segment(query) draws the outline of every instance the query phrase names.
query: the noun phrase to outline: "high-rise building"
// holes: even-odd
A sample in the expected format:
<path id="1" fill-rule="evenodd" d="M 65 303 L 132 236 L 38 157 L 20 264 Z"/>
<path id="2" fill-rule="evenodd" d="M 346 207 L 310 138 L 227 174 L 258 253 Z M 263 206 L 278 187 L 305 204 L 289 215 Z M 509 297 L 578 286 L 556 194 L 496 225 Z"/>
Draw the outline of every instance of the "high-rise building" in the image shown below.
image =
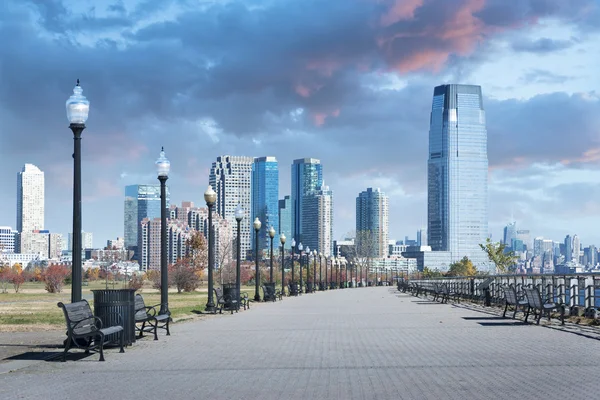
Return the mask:
<path id="1" fill-rule="evenodd" d="M 89 232 L 82 232 L 81 235 L 81 240 L 82 248 L 83 250 L 88 249 L 92 249 L 93 247 L 93 233 Z M 73 237 L 72 233 L 68 233 L 68 250 L 72 252 L 73 246 Z"/>
<path id="2" fill-rule="evenodd" d="M 417 232 L 417 246 L 427 246 L 427 234 L 426 229 L 419 229 Z"/>
<path id="3" fill-rule="evenodd" d="M 18 231 L 14 230 L 8 226 L 0 226 L 0 254 L 4 253 L 8 254 L 11 253 L 15 253 L 16 248 L 15 246 L 17 238 Z"/>
<path id="4" fill-rule="evenodd" d="M 292 233 L 292 213 L 291 208 L 292 208 L 290 196 L 285 196 L 284 199 L 279 199 L 279 234 L 284 234 L 287 240 L 284 245 L 284 249 L 291 249 Z"/>
<path id="5" fill-rule="evenodd" d="M 56 259 L 61 257 L 63 245 L 63 235 L 59 233 L 49 233 L 49 243 L 48 250 L 49 248 L 49 253 L 48 257 L 52 259 Z"/>
<path id="6" fill-rule="evenodd" d="M 295 239 L 297 243 L 306 242 L 308 238 L 303 235 L 303 227 L 307 225 L 304 221 L 303 213 L 305 209 L 303 205 L 304 199 L 310 194 L 323 186 L 323 180 L 322 167 L 320 160 L 311 158 L 295 159 L 292 164 L 291 185 L 292 215 L 292 236 L 289 240 Z"/>
<path id="7" fill-rule="evenodd" d="M 35 230 L 33 231 L 25 231 L 19 234 L 20 235 L 21 249 L 21 253 L 26 254 L 38 254 L 42 260 L 48 258 L 50 251 L 49 252 L 50 239 L 49 241 L 50 232 L 47 230 Z"/>
<path id="8" fill-rule="evenodd" d="M 251 218 L 251 197 L 252 167 L 255 160 L 251 157 L 225 155 L 217 157 L 216 161 L 212 163 L 209 179 L 209 183 L 213 188 L 217 195 L 215 210 L 219 215 L 227 220 L 231 229 L 237 229 L 237 223 L 235 219 L 235 211 L 239 203 L 244 212 L 244 217 L 240 225 L 241 236 L 240 240 L 240 244 L 242 256 L 252 249 L 251 242 L 251 232 L 253 220 Z M 238 234 L 235 230 L 234 237 Z"/>
<path id="9" fill-rule="evenodd" d="M 487 267 L 489 263 L 488 258 L 479 245 L 485 242 L 488 235 L 488 182 L 487 135 L 481 86 L 452 84 L 437 86 L 434 91 L 430 121 L 428 172 L 428 243 L 434 251 L 449 251 L 453 260 L 459 260 L 465 256 L 469 257 L 478 268 Z"/>
<path id="10" fill-rule="evenodd" d="M 503 243 L 507 246 L 511 246 L 512 240 L 517 238 L 517 235 L 516 222 L 511 222 L 504 227 Z"/>
<path id="11" fill-rule="evenodd" d="M 269 249 L 270 243 L 270 238 L 268 234 L 270 227 L 274 228 L 277 233 L 279 230 L 279 219 L 278 212 L 279 178 L 278 163 L 276 157 L 259 157 L 254 159 L 252 167 L 252 222 L 257 216 L 262 224 L 258 236 L 260 250 Z M 252 229 L 251 233 L 253 249 L 255 241 L 255 230 Z M 273 246 L 277 246 L 276 241 Z"/>
<path id="12" fill-rule="evenodd" d="M 528 230 L 517 230 L 516 233 L 516 239 L 521 240 L 524 246 L 530 251 L 532 246 L 530 236 L 530 231 Z"/>
<path id="13" fill-rule="evenodd" d="M 573 237 L 572 252 L 572 261 L 577 262 L 575 263 L 580 263 L 580 250 L 581 245 L 580 244 L 580 240 L 577 234 L 576 233 Z"/>
<path id="14" fill-rule="evenodd" d="M 388 244 L 389 212 L 388 197 L 378 188 L 367 188 L 367 190 L 360 193 L 356 199 L 356 222 L 357 246 L 368 249 L 371 253 L 370 257 L 386 257 L 389 251 Z M 364 243 L 365 239 L 370 242 L 368 244 Z"/>
<path id="15" fill-rule="evenodd" d="M 107 247 L 108 249 L 121 250 L 124 248 L 124 238 L 122 237 L 118 237 L 115 239 L 111 239 L 107 240 Z"/>
<path id="16" fill-rule="evenodd" d="M 37 166 L 30 164 L 25 164 L 21 172 L 18 173 L 17 182 L 17 232 L 30 232 L 36 230 L 44 230 L 45 207 L 44 202 L 44 172 L 40 170 Z"/>
<path id="17" fill-rule="evenodd" d="M 333 193 L 328 186 L 323 186 L 316 190 L 312 191 L 304 197 L 302 204 L 303 208 L 302 213 L 302 242 L 305 248 L 309 247 L 312 250 L 316 250 L 326 256 L 333 255 Z"/>
<path id="18" fill-rule="evenodd" d="M 566 235 L 564 242 L 565 248 L 565 262 L 569 262 L 572 260 L 573 256 L 573 244 L 572 239 L 570 235 Z"/>
<path id="19" fill-rule="evenodd" d="M 147 218 L 151 220 L 155 218 L 160 218 L 161 214 L 160 184 L 152 184 L 146 185 L 141 184 L 137 185 L 129 185 L 125 187 L 124 216 L 124 244 L 127 249 L 135 250 L 134 259 L 139 260 L 137 256 L 137 249 L 141 241 L 141 235 L 139 232 L 140 225 L 143 219 Z M 166 190 L 167 200 L 166 198 L 167 208 L 169 207 L 169 189 L 167 185 Z"/>

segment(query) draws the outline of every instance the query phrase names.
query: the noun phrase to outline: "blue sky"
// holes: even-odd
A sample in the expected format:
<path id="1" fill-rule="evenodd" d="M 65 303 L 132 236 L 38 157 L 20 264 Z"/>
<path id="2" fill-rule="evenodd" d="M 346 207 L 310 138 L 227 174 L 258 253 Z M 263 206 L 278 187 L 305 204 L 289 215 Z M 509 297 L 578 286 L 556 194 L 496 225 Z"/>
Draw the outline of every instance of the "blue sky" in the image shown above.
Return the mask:
<path id="1" fill-rule="evenodd" d="M 433 87 L 443 83 L 480 84 L 483 89 L 489 136 L 490 231 L 496 240 L 512 214 L 521 228 L 557 241 L 577 232 L 584 244 L 600 243 L 600 170 L 600 72 L 600 0 L 375 0 L 111 1 L 8 0 L 0 2 L 0 154 L 4 163 L 0 173 L 0 225 L 15 226 L 16 175 L 24 163 L 34 163 L 46 172 L 46 228 L 66 234 L 70 229 L 72 210 L 72 139 L 63 105 L 78 77 L 92 106 L 83 142 L 83 229 L 94 233 L 95 246 L 123 233 L 123 191 L 126 184 L 157 182 L 153 163 L 163 145 L 173 167 L 169 182 L 173 202 L 202 201 L 211 162 L 219 155 L 276 156 L 280 164 L 280 195 L 289 194 L 290 166 L 294 158 L 313 157 L 322 159 L 325 180 L 335 194 L 335 238 L 354 228 L 355 195 L 368 187 L 381 187 L 390 197 L 390 238 L 402 239 L 426 224 L 426 178 L 428 125 Z"/>

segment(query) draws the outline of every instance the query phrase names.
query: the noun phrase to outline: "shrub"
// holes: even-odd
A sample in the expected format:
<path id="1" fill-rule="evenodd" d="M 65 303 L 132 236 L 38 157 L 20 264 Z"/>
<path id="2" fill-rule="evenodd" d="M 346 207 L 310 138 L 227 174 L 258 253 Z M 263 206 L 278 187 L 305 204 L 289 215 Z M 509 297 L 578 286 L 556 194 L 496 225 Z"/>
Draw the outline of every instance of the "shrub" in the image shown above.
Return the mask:
<path id="1" fill-rule="evenodd" d="M 143 284 L 143 280 L 141 276 L 136 274 L 134 274 L 129 281 L 128 286 L 131 290 L 132 289 L 138 290 L 142 288 Z"/>
<path id="2" fill-rule="evenodd" d="M 63 265 L 53 264 L 48 267 L 45 271 L 44 274 L 45 290 L 50 293 L 60 293 L 65 280 L 70 274 L 69 269 Z"/>

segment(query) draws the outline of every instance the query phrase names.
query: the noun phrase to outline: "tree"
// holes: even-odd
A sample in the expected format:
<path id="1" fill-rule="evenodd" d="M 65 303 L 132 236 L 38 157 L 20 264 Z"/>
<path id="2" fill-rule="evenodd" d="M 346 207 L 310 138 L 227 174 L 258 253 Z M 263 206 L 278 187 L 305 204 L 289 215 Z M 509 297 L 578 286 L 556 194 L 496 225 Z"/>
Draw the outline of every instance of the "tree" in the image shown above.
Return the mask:
<path id="1" fill-rule="evenodd" d="M 16 294 L 17 293 L 18 293 L 21 286 L 25 281 L 26 275 L 22 269 L 21 265 L 20 264 L 16 264 L 12 267 L 12 271 L 10 273 L 10 280 L 13 285 Z"/>
<path id="2" fill-rule="evenodd" d="M 466 255 L 459 261 L 455 262 L 451 264 L 447 273 L 446 272 L 446 276 L 452 277 L 453 276 L 459 276 L 464 277 L 477 275 L 477 270 L 470 259 Z"/>
<path id="3" fill-rule="evenodd" d="M 485 244 L 480 244 L 481 249 L 486 252 L 489 259 L 496 266 L 496 272 L 503 273 L 511 272 L 512 273 L 516 271 L 516 261 L 518 258 L 513 251 L 506 251 L 506 244 L 498 242 L 496 243 L 492 242 L 488 237 Z"/>
<path id="4" fill-rule="evenodd" d="M 182 258 L 175 263 L 169 266 L 169 283 L 175 285 L 179 294 L 183 291 L 191 292 L 198 288 L 200 282 L 200 278 L 191 264 L 189 258 Z"/>
<path id="5" fill-rule="evenodd" d="M 8 292 L 8 288 L 11 282 L 12 270 L 8 263 L 7 264 L 1 265 L 0 268 L 0 287 L 1 293 L 6 293 Z"/>
<path id="6" fill-rule="evenodd" d="M 370 230 L 362 230 L 364 231 L 359 231 L 354 234 L 354 245 L 349 250 L 349 254 L 345 254 L 346 260 L 350 263 L 356 266 L 357 273 L 360 274 L 362 270 L 362 276 L 367 276 L 367 280 L 369 280 L 369 272 L 371 272 L 372 260 L 377 254 L 377 249 L 375 237 Z M 352 236 L 352 233 L 348 234 Z"/>
<path id="7" fill-rule="evenodd" d="M 60 293 L 66 277 L 69 276 L 70 272 L 65 266 L 57 264 L 52 264 L 44 271 L 45 290 L 51 293 Z"/>
<path id="8" fill-rule="evenodd" d="M 232 230 L 228 228 L 218 229 L 217 243 L 216 250 L 218 250 L 216 257 L 219 270 L 219 278 L 222 285 L 224 272 L 227 275 L 225 279 L 229 282 L 232 282 L 232 278 L 234 280 L 235 275 L 231 276 L 231 269 L 227 267 L 232 265 L 232 259 L 233 239 Z"/>
<path id="9" fill-rule="evenodd" d="M 433 270 L 425 266 L 422 272 L 423 278 L 431 278 L 442 277 L 443 275 L 441 271 L 440 272 L 438 268 L 434 269 Z"/>
<path id="10" fill-rule="evenodd" d="M 184 258 L 188 258 L 188 264 L 192 266 L 196 271 L 196 272 L 200 278 L 202 272 L 208 265 L 208 249 L 207 240 L 201 232 L 195 231 L 191 235 L 191 237 L 186 241 L 187 249 L 187 256 Z"/>

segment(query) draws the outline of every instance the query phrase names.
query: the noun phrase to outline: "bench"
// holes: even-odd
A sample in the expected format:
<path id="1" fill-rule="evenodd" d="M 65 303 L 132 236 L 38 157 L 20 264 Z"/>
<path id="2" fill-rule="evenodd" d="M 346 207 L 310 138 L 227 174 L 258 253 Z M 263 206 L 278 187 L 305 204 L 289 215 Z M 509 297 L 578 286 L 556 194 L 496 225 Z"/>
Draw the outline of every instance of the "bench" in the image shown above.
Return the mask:
<path id="1" fill-rule="evenodd" d="M 135 312 L 134 316 L 135 320 L 135 327 L 139 334 L 139 338 L 143 337 L 144 332 L 154 333 L 154 340 L 158 340 L 157 332 L 157 328 L 166 329 L 166 335 L 170 336 L 169 323 L 171 320 L 170 313 L 161 314 L 159 308 L 158 312 L 156 307 L 161 307 L 161 304 L 153 306 L 146 306 L 143 298 L 141 294 L 136 294 L 135 299 Z M 141 327 L 137 327 L 139 323 L 142 323 Z M 148 323 L 149 327 L 146 327 L 146 323 Z"/>
<path id="2" fill-rule="evenodd" d="M 550 314 L 552 310 L 557 310 L 560 312 L 561 324 L 564 325 L 564 320 L 565 308 L 563 304 L 554 303 L 549 300 L 544 302 L 541 297 L 540 293 L 538 289 L 534 287 L 535 288 L 524 288 L 525 295 L 527 299 L 527 309 L 525 317 L 525 322 L 527 322 L 529 316 L 531 311 L 534 311 L 534 317 L 537 313 L 537 324 L 539 325 L 543 313 L 547 313 L 549 321 L 551 316 Z"/>
<path id="3" fill-rule="evenodd" d="M 275 292 L 273 291 L 271 287 L 265 285 L 261 285 L 263 292 L 263 301 L 268 302 L 266 301 L 270 301 L 274 302 L 277 300 L 277 296 Z"/>
<path id="4" fill-rule="evenodd" d="M 239 306 L 243 306 L 245 310 L 250 308 L 250 301 L 249 296 L 247 292 L 241 292 L 240 295 L 240 302 L 238 305 L 238 309 L 239 311 Z"/>
<path id="5" fill-rule="evenodd" d="M 103 328 L 101 318 L 94 316 L 88 302 L 85 299 L 77 302 L 66 304 L 60 302 L 57 304 L 63 311 L 65 317 L 67 328 L 67 338 L 64 349 L 63 358 L 63 362 L 66 361 L 66 356 L 69 349 L 74 345 L 79 348 L 84 349 L 87 355 L 91 349 L 98 348 L 100 355 L 99 361 L 104 361 L 104 356 L 103 352 L 104 342 L 106 336 L 118 333 L 120 348 L 120 353 L 124 353 L 124 333 L 122 316 L 118 314 L 121 325 Z"/>
<path id="6" fill-rule="evenodd" d="M 503 288 L 505 295 L 505 308 L 503 314 L 503 318 L 505 318 L 509 307 L 513 307 L 514 310 L 512 318 L 516 318 L 516 315 L 520 307 L 524 313 L 528 304 L 528 300 L 523 297 L 525 296 L 521 293 L 517 293 L 516 288 L 512 285 L 505 285 Z"/>
<path id="7" fill-rule="evenodd" d="M 219 287 L 213 289 L 216 297 L 217 305 L 215 312 L 215 314 L 217 309 L 221 315 L 223 310 L 226 305 L 229 307 L 225 311 L 231 311 L 231 314 L 233 314 L 234 310 L 237 312 L 239 308 L 237 299 L 233 299 L 229 297 L 224 296 L 223 289 Z"/>
<path id="8" fill-rule="evenodd" d="M 450 298 L 452 298 L 455 303 L 460 303 L 460 293 L 456 291 L 450 289 L 449 285 L 447 284 L 442 284 L 440 289 L 441 295 L 441 303 L 447 303 Z"/>

